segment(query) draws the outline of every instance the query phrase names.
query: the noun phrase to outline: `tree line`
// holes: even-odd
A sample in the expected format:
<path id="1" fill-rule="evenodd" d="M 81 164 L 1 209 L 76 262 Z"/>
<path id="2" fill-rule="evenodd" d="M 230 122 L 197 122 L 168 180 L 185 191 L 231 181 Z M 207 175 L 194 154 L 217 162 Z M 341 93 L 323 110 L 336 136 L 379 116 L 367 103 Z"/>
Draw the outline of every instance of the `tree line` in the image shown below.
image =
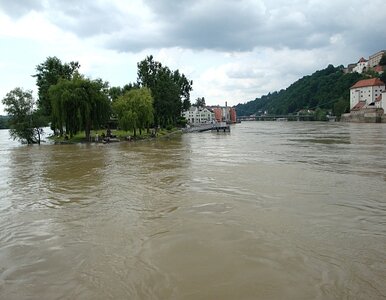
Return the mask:
<path id="1" fill-rule="evenodd" d="M 91 131 L 106 127 L 111 118 L 117 118 L 119 128 L 126 131 L 132 130 L 136 136 L 137 131 L 141 134 L 144 129 L 149 130 L 150 127 L 170 127 L 178 125 L 181 120 L 181 111 L 190 107 L 190 93 L 192 89 L 193 82 L 178 70 L 174 71 L 154 60 L 153 56 L 149 56 L 137 64 L 137 81 L 120 87 L 110 87 L 109 83 L 100 79 L 90 79 L 79 72 L 80 66 L 79 62 L 63 63 L 58 57 L 49 57 L 42 63 L 36 66 L 36 72 L 33 76 L 36 80 L 38 91 L 38 100 L 33 99 L 32 92 L 18 87 L 9 92 L 2 100 L 7 114 L 11 137 L 26 143 L 40 143 L 43 126 L 49 124 L 54 133 L 61 136 L 66 135 L 71 137 L 80 131 L 84 131 L 86 140 L 90 139 Z"/>
<path id="2" fill-rule="evenodd" d="M 315 120 L 323 120 L 327 113 L 331 113 L 339 118 L 343 113 L 349 112 L 350 107 L 349 98 L 350 87 L 354 85 L 357 81 L 371 77 L 378 76 L 386 83 L 386 73 L 379 75 L 371 71 L 361 74 L 355 72 L 346 74 L 343 70 L 343 66 L 335 67 L 330 64 L 327 68 L 315 72 L 311 75 L 305 76 L 294 83 L 287 88 L 277 92 L 270 93 L 261 97 L 243 104 L 237 104 L 236 109 L 238 116 L 248 116 L 254 114 L 258 115 L 266 113 L 273 115 L 286 115 L 295 114 L 307 110 L 311 110 L 315 112 Z M 386 57 L 380 63 L 386 62 Z"/>

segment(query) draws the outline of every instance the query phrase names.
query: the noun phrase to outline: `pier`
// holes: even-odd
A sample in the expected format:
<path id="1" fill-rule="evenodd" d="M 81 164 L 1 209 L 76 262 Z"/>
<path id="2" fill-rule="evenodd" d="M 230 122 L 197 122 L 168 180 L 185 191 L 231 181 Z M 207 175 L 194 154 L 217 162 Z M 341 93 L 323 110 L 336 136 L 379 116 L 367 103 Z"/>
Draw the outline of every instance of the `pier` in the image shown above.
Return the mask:
<path id="1" fill-rule="evenodd" d="M 230 125 L 225 122 L 215 122 L 217 123 L 209 124 L 204 124 L 184 129 L 185 132 L 197 132 L 214 131 L 221 132 L 219 131 L 226 132 L 230 132 Z"/>

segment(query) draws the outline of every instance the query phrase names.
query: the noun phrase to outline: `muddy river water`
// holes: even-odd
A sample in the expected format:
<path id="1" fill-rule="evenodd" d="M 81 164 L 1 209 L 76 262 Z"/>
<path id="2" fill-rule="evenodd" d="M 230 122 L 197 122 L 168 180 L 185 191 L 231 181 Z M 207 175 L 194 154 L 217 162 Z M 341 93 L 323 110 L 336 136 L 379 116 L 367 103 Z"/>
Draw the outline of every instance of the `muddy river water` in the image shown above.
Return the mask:
<path id="1" fill-rule="evenodd" d="M 8 140 L 8 131 L 0 131 L 0 299 L 386 299 L 386 124 L 354 124 L 298 122 L 244 122 L 231 127 L 231 133 L 195 133 L 180 135 L 167 139 L 129 143 L 25 146 Z"/>

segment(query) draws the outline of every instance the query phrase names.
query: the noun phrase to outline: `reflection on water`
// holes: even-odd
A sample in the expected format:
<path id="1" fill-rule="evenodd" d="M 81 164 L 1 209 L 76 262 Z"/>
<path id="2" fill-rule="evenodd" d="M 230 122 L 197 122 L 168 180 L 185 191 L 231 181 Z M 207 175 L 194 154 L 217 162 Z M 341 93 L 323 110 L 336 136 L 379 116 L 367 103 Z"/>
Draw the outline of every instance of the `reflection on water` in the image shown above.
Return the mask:
<path id="1" fill-rule="evenodd" d="M 232 133 L 212 133 L 188 134 L 168 140 L 102 145 L 56 145 L 26 146 L 5 142 L 1 134 L 0 226 L 0 298 L 9 299 L 315 299 L 384 299 L 386 295 L 384 281 L 386 277 L 386 198 L 385 174 L 386 166 L 386 127 L 379 124 L 342 124 L 290 122 L 246 122 L 232 127 Z"/>

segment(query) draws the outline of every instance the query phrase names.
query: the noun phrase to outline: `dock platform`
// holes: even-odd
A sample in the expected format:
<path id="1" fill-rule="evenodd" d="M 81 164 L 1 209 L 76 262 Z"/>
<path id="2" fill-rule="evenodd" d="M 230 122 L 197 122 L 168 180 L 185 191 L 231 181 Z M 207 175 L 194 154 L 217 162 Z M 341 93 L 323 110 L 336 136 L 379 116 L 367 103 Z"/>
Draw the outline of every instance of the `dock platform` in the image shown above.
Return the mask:
<path id="1" fill-rule="evenodd" d="M 219 132 L 221 131 L 226 132 L 230 132 L 230 125 L 225 122 L 216 122 L 218 123 L 209 124 L 205 124 L 198 126 L 191 127 L 186 129 L 185 131 L 188 132 L 196 132 L 215 131 Z"/>

